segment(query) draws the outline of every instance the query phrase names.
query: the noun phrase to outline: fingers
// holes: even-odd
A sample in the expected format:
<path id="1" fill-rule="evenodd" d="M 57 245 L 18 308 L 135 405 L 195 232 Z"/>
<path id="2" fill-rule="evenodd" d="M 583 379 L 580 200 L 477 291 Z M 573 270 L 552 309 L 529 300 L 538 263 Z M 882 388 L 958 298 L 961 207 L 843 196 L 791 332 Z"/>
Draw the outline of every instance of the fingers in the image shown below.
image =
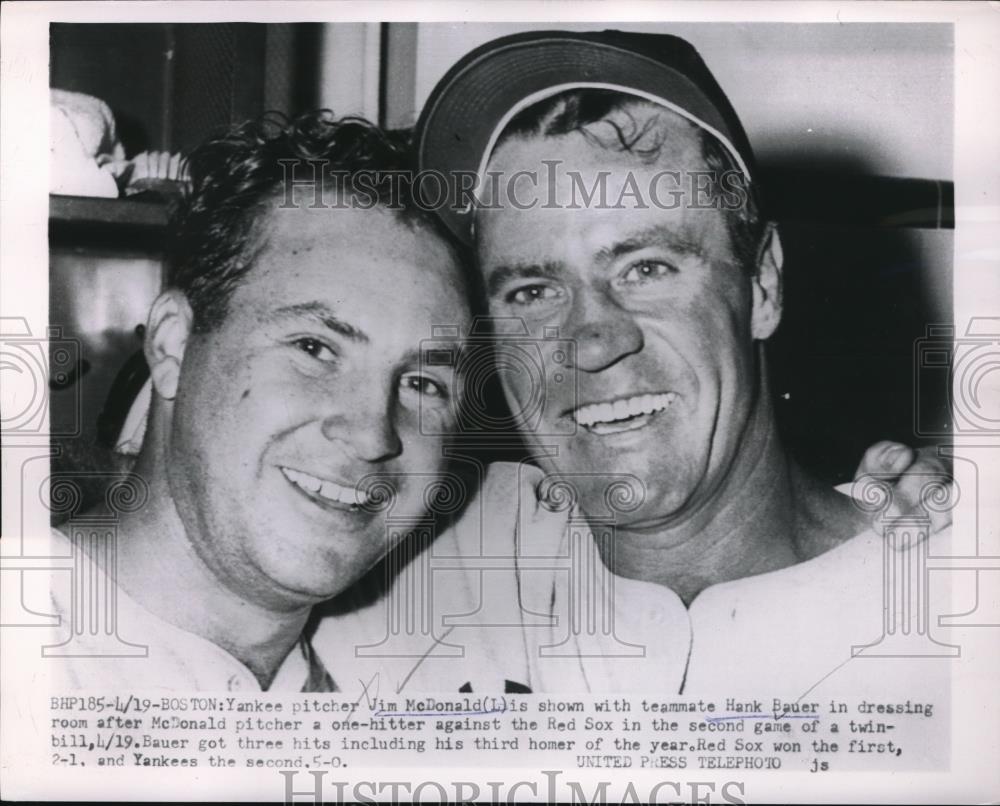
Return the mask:
<path id="1" fill-rule="evenodd" d="M 891 504 L 881 516 L 884 520 L 910 516 L 930 519 L 930 532 L 936 533 L 950 526 L 952 519 L 950 507 L 933 508 L 925 504 L 929 496 L 948 488 L 946 500 L 953 501 L 954 491 L 947 487 L 952 483 L 950 471 L 945 459 L 940 456 L 936 446 L 925 447 L 917 450 L 903 444 L 889 441 L 881 441 L 871 446 L 865 453 L 855 475 L 856 481 L 868 475 L 892 483 Z"/>
<path id="2" fill-rule="evenodd" d="M 939 490 L 949 487 L 953 482 L 951 475 L 944 461 L 938 456 L 936 447 L 919 449 L 913 462 L 895 484 L 893 493 L 895 502 L 899 505 L 901 515 L 928 515 L 931 522 L 931 532 L 935 533 L 949 527 L 952 521 L 951 507 L 935 508 L 925 504 L 928 496 L 932 494 L 935 488 Z M 949 490 L 947 500 L 954 500 L 953 490 Z"/>
<path id="3" fill-rule="evenodd" d="M 909 467 L 917 456 L 913 449 L 901 443 L 889 441 L 879 441 L 867 449 L 855 474 L 855 481 L 867 475 L 873 475 L 881 477 L 900 475 Z"/>

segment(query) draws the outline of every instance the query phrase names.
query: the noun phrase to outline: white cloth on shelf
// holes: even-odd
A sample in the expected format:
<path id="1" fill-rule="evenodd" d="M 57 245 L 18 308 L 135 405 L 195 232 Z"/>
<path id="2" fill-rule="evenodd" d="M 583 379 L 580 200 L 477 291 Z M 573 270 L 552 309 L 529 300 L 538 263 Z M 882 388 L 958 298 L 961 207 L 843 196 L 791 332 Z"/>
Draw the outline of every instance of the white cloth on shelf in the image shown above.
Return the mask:
<path id="1" fill-rule="evenodd" d="M 111 171 L 101 168 L 98 158 L 103 155 L 124 155 L 117 140 L 113 113 L 104 101 L 86 94 L 56 89 L 50 89 L 50 171 L 49 192 L 53 194 L 114 198 L 118 197 L 118 188 Z"/>

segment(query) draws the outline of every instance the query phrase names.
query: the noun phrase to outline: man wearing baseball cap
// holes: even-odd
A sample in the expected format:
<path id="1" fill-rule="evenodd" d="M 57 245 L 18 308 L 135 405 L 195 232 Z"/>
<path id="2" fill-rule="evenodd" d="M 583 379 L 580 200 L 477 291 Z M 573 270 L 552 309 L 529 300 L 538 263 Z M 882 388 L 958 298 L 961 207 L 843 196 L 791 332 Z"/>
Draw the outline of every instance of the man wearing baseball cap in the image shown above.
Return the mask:
<path id="1" fill-rule="evenodd" d="M 500 373 L 506 397 L 519 422 L 533 461 L 492 466 L 482 492 L 488 542 L 509 547 L 519 569 L 517 582 L 533 691 L 770 692 L 795 698 L 824 678 L 823 689 L 862 693 L 880 673 L 907 683 L 917 678 L 940 692 L 952 652 L 924 631 L 907 647 L 910 660 L 883 668 L 880 635 L 900 628 L 899 613 L 883 603 L 883 540 L 851 497 L 826 486 L 794 462 L 778 435 L 764 348 L 782 317 L 782 250 L 778 232 L 762 211 L 753 153 L 736 112 L 693 47 L 679 37 L 610 31 L 581 33 L 549 31 L 509 36 L 483 45 L 456 64 L 431 93 L 414 135 L 421 169 L 451 178 L 451 203 L 438 208 L 448 228 L 473 248 L 491 316 L 500 317 L 496 342 L 502 354 L 508 335 L 537 342 L 545 366 L 543 390 L 525 373 Z M 574 557 L 575 574 L 547 571 L 541 557 Z M 931 552 L 949 533 L 933 535 Z M 902 541 L 916 564 L 919 550 Z"/>

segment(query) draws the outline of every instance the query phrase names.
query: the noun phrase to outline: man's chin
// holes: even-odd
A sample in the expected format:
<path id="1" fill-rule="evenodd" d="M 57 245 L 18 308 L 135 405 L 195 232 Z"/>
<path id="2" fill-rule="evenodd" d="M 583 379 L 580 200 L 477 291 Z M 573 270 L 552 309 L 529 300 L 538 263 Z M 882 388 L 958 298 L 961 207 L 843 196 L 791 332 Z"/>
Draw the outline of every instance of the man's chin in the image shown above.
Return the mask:
<path id="1" fill-rule="evenodd" d="M 382 557 L 381 552 L 372 556 L 366 550 L 377 544 L 371 541 L 350 540 L 350 544 L 337 542 L 328 535 L 323 541 L 311 540 L 305 535 L 300 535 L 302 542 L 292 548 L 291 544 L 285 544 L 287 550 L 277 554 L 270 553 L 262 565 L 271 570 L 267 574 L 280 588 L 287 592 L 290 599 L 305 603 L 315 603 L 334 598 L 355 584 Z"/>
<path id="2" fill-rule="evenodd" d="M 570 498 L 584 514 L 592 518 L 613 518 L 615 523 L 621 526 L 640 525 L 645 528 L 668 523 L 682 512 L 690 497 L 690 486 L 686 478 L 672 478 L 665 469 L 636 467 L 637 463 L 605 461 L 602 465 L 575 463 L 569 463 L 557 468 L 548 463 L 542 464 L 548 478 L 539 489 L 540 495 L 554 497 L 555 502 L 569 503 Z"/>
<path id="3" fill-rule="evenodd" d="M 329 569 L 329 574 L 323 575 L 321 571 L 317 574 L 317 566 L 307 569 L 284 568 L 271 576 L 283 591 L 290 604 L 301 606 L 311 606 L 335 598 L 354 585 L 363 574 L 345 575 L 342 569 Z"/>

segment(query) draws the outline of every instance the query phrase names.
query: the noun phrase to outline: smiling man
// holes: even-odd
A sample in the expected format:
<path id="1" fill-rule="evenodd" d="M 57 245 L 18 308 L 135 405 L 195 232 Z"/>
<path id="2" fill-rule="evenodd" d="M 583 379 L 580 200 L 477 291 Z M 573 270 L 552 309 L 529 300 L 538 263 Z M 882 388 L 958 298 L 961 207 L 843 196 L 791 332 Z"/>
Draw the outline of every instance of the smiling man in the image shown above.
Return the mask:
<path id="1" fill-rule="evenodd" d="M 492 315 L 519 322 L 545 355 L 538 377 L 499 371 L 514 413 L 543 398 L 542 416 L 519 423 L 533 456 L 528 464 L 494 466 L 484 487 L 483 506 L 494 553 L 504 544 L 518 569 L 511 593 L 520 603 L 534 690 L 774 692 L 794 698 L 819 682 L 855 693 L 884 673 L 946 689 L 947 664 L 883 667 L 862 661 L 842 669 L 863 644 L 877 644 L 882 628 L 900 629 L 895 592 L 883 588 L 883 541 L 850 497 L 822 484 L 794 461 L 778 436 L 764 346 L 782 319 L 782 253 L 779 235 L 760 208 L 752 150 L 731 105 L 691 45 L 675 37 L 637 34 L 538 32 L 498 39 L 465 56 L 439 83 L 426 104 L 415 137 L 422 167 L 453 177 L 455 205 L 439 211 L 451 229 L 473 247 Z M 924 633 L 916 654 L 951 655 Z"/>
<path id="2" fill-rule="evenodd" d="M 781 315 L 780 248 L 775 232 L 754 221 L 743 227 L 752 243 L 735 242 L 726 218 L 741 214 L 698 202 L 688 191 L 677 206 L 630 195 L 630 188 L 653 189 L 668 175 L 710 171 L 701 133 L 693 124 L 648 102 L 606 91 L 568 93 L 511 121 L 490 158 L 489 172 L 510 177 L 525 166 L 552 166 L 554 177 L 534 193 L 518 192 L 522 208 L 501 206 L 477 213 L 477 254 L 493 314 L 520 317 L 539 341 L 546 326 L 574 341 L 576 385 L 553 386 L 546 400 L 545 421 L 527 438 L 540 446 L 568 420 L 575 426 L 572 437 L 559 442 L 559 456 L 547 462 L 551 470 L 582 474 L 577 483 L 582 502 L 602 496 L 603 474 L 631 474 L 641 481 L 643 501 L 618 528 L 614 551 L 604 559 L 624 576 L 661 581 L 689 603 L 706 585 L 784 567 L 857 533 L 868 521 L 847 496 L 808 482 L 803 472 L 786 458 L 779 447 L 760 345 L 776 329 Z M 533 390 L 515 379 L 507 384 L 514 410 L 522 410 Z M 608 204 L 580 205 L 579 186 L 606 188 Z"/>
<path id="3" fill-rule="evenodd" d="M 418 415 L 435 418 L 440 435 L 450 429 L 459 385 L 453 369 L 421 367 L 418 346 L 440 320 L 468 327 L 469 311 L 457 252 L 437 223 L 410 203 L 399 188 L 377 178 L 402 167 L 400 153 L 373 125 L 317 112 L 291 123 L 264 119 L 203 145 L 189 160 L 192 188 L 174 224 L 169 283 L 151 308 L 144 347 L 154 389 L 146 432 L 134 471 L 149 484 L 147 503 L 119 522 L 117 568 L 106 567 L 106 555 L 95 553 L 87 560 L 112 575 L 120 637 L 149 645 L 149 658 L 79 657 L 50 660 L 47 666 L 76 686 L 110 689 L 243 690 L 335 690 L 337 668 L 325 669 L 303 632 L 313 606 L 348 588 L 391 548 L 381 505 L 389 494 L 398 534 L 424 514 L 426 477 L 443 472 L 442 438 L 419 434 Z M 73 622 L 73 592 L 56 582 L 52 588 L 53 611 Z M 331 179 L 323 187 L 298 175 Z"/>

